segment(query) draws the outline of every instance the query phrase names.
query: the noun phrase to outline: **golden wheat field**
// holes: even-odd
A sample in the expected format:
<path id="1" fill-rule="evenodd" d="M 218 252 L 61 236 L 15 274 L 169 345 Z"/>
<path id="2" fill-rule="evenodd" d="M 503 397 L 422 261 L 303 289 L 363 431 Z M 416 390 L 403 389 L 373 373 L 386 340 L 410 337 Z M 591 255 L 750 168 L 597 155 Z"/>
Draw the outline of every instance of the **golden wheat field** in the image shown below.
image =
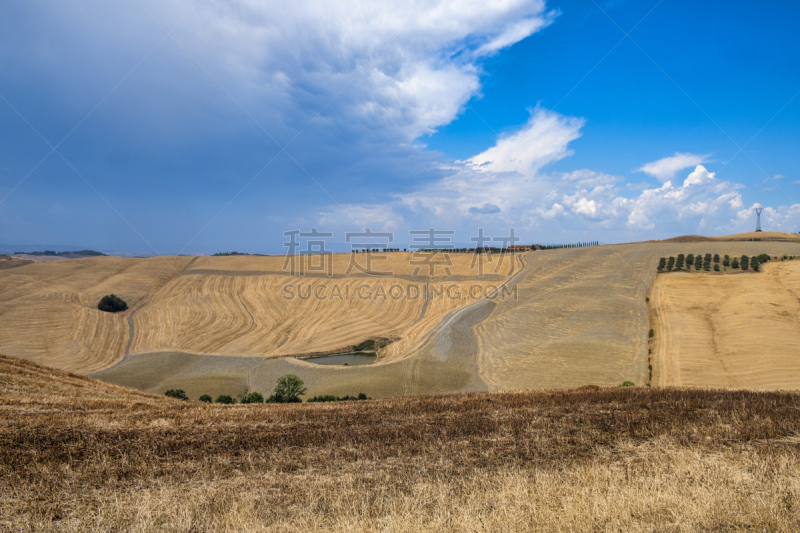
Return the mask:
<path id="1" fill-rule="evenodd" d="M 794 393 L 658 388 L 590 388 L 540 392 L 463 394 L 324 404 L 220 406 L 178 401 L 115 386 L 0 355 L 0 530 L 9 531 L 392 531 L 797 531 L 800 527 L 800 440 L 800 397 Z"/>
<path id="2" fill-rule="evenodd" d="M 730 275 L 707 273 L 671 273 L 658 275 L 651 292 L 654 315 L 653 383 L 657 385 L 735 387 L 762 389 L 800 389 L 800 261 L 769 262 L 761 267 L 760 272 L 746 272 Z"/>
<path id="3" fill-rule="evenodd" d="M 144 259 L 101 257 L 44 263 L 3 271 L 0 292 L 0 351 L 82 374 L 107 368 L 129 354 L 173 352 L 213 355 L 275 357 L 343 349 L 377 336 L 397 340 L 384 350 L 383 357 L 392 358 L 416 342 L 451 311 L 475 301 L 489 287 L 496 287 L 524 265 L 520 256 L 496 256 L 490 268 L 482 272 L 469 254 L 451 254 L 445 259 L 421 261 L 416 253 L 381 254 L 370 266 L 372 271 L 391 272 L 392 276 L 369 276 L 351 268 L 353 260 L 364 261 L 349 254 L 330 255 L 331 276 L 303 271 L 304 277 L 286 275 L 295 265 L 286 265 L 283 257 L 232 256 L 228 257 L 163 257 Z M 111 315 L 95 308 L 102 295 L 116 293 L 130 305 L 126 312 Z"/>

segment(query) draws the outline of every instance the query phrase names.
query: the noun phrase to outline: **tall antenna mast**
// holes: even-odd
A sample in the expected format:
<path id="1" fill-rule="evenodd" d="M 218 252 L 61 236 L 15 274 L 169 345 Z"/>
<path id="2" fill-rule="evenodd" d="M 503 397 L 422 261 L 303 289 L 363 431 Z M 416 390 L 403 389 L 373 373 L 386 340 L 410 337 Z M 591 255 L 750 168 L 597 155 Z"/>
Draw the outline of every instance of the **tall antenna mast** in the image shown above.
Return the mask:
<path id="1" fill-rule="evenodd" d="M 758 232 L 762 232 L 760 220 L 760 216 L 762 212 L 763 208 L 761 207 L 757 207 L 756 206 L 755 211 L 757 215 L 757 226 L 755 231 Z"/>

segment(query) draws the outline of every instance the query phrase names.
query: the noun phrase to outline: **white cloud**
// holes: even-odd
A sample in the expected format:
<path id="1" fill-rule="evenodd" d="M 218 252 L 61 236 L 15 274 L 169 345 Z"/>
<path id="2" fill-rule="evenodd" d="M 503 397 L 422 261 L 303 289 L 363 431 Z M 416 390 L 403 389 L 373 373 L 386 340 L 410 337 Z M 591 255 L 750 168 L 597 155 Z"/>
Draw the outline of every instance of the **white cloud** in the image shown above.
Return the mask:
<path id="1" fill-rule="evenodd" d="M 431 132 L 454 119 L 462 106 L 480 90 L 478 58 L 514 44 L 550 24 L 556 15 L 546 11 L 544 0 L 504 0 L 496 2 L 438 0 L 406 0 L 327 2 L 300 0 L 291 2 L 237 1 L 207 0 L 179 38 L 189 50 L 214 63 L 216 69 L 240 79 L 238 83 L 255 102 L 273 98 L 277 106 L 311 113 L 324 109 L 323 115 L 355 118 L 373 127 L 396 131 L 407 141 Z"/>
<path id="2" fill-rule="evenodd" d="M 578 138 L 585 121 L 581 119 L 565 116 L 538 107 L 532 112 L 527 124 L 515 133 L 499 139 L 493 147 L 467 160 L 466 163 L 481 172 L 515 172 L 529 176 L 534 174 L 545 165 L 564 158 L 572 154 L 567 148 L 569 142 Z"/>
<path id="3" fill-rule="evenodd" d="M 675 155 L 663 158 L 646 164 L 637 169 L 654 177 L 663 182 L 673 179 L 680 170 L 698 165 L 705 162 L 709 158 L 709 154 L 703 155 L 676 152 Z"/>
<path id="4" fill-rule="evenodd" d="M 702 165 L 698 165 L 692 173 L 691 172 L 684 182 L 684 187 L 688 187 L 694 185 L 699 185 L 713 181 L 715 177 L 715 173 L 709 171 Z"/>
<path id="5" fill-rule="evenodd" d="M 432 212 L 438 217 L 451 217 L 467 215 L 471 208 L 491 202 L 502 213 L 507 213 L 512 209 L 527 205 L 536 197 L 548 194 L 552 190 L 547 180 L 540 179 L 539 172 L 543 166 L 568 156 L 571 152 L 567 149 L 569 142 L 580 137 L 583 120 L 564 116 L 541 108 L 533 111 L 529 120 L 520 130 L 499 140 L 493 147 L 465 161 L 457 162 L 448 169 L 453 173 L 442 180 L 427 185 L 420 190 L 397 196 L 401 203 L 417 211 L 424 209 Z"/>

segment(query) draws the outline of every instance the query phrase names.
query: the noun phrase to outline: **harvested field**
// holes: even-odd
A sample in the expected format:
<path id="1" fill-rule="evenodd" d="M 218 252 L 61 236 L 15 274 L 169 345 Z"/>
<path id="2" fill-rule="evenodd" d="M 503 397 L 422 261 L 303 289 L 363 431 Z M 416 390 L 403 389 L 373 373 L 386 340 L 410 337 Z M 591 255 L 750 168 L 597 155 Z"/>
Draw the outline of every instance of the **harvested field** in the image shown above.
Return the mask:
<path id="1" fill-rule="evenodd" d="M 672 243 L 645 243 L 535 252 L 526 256 L 529 264 L 518 280 L 519 299 L 501 302 L 491 316 L 476 327 L 479 350 L 480 377 L 491 390 L 570 387 L 591 384 L 612 386 L 627 380 L 643 385 L 648 380 L 647 357 L 648 308 L 644 298 L 655 275 L 659 258 L 680 253 L 750 255 L 763 253 L 800 255 L 800 242 L 734 242 Z M 695 386 L 714 386 L 717 382 L 698 381 Z"/>
<path id="2" fill-rule="evenodd" d="M 664 389 L 586 389 L 542 392 L 470 394 L 327 404 L 225 406 L 189 404 L 114 387 L 0 356 L 0 491 L 3 509 L 0 525 L 3 530 L 250 531 L 450 531 L 612 530 L 641 531 L 753 530 L 792 531 L 800 529 L 800 439 L 800 395 L 793 393 Z"/>
<path id="3" fill-rule="evenodd" d="M 333 276 L 292 277 L 281 271 L 284 257 L 235 256 L 227 257 L 164 257 L 145 259 L 101 257 L 33 264 L 3 272 L 0 293 L 0 317 L 4 326 L 0 333 L 0 348 L 9 354 L 80 373 L 93 373 L 119 362 L 127 354 L 174 352 L 209 355 L 274 357 L 343 350 L 375 336 L 397 339 L 382 351 L 382 359 L 394 360 L 420 340 L 450 312 L 475 302 L 486 288 L 498 286 L 524 265 L 519 255 L 494 256 L 491 270 L 481 272 L 470 254 L 452 254 L 444 267 L 416 272 L 418 256 L 410 253 L 376 254 L 387 259 L 383 264 L 376 260 L 371 266 L 375 270 L 394 269 L 393 277 L 374 277 L 355 271 L 345 276 L 354 254 L 331 255 Z M 112 315 L 95 309 L 100 297 L 113 292 L 128 302 L 129 311 Z"/>
<path id="4" fill-rule="evenodd" d="M 656 334 L 653 352 L 653 383 L 659 385 L 731 387 L 761 389 L 800 389 L 800 329 L 797 324 L 800 314 L 800 260 L 762 264 L 761 271 L 729 275 L 674 273 L 659 275 L 654 283 L 651 296 Z"/>

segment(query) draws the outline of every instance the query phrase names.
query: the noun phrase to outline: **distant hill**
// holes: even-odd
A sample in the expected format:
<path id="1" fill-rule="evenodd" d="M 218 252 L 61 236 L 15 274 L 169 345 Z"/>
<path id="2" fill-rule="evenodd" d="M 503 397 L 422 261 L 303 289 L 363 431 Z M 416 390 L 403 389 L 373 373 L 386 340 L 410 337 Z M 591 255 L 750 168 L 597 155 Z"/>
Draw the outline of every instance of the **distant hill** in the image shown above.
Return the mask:
<path id="1" fill-rule="evenodd" d="M 106 254 L 97 251 L 91 250 L 67 251 L 58 252 L 51 250 L 46 250 L 44 251 L 33 251 L 29 252 L 15 251 L 13 255 L 42 256 L 52 257 L 75 258 L 105 256 Z"/>
<path id="2" fill-rule="evenodd" d="M 800 242 L 800 234 L 787 233 L 781 232 L 750 232 L 723 236 L 715 236 L 685 235 L 662 240 L 646 241 L 649 242 L 674 243 L 713 242 L 738 241 L 767 241 L 790 242 Z"/>

